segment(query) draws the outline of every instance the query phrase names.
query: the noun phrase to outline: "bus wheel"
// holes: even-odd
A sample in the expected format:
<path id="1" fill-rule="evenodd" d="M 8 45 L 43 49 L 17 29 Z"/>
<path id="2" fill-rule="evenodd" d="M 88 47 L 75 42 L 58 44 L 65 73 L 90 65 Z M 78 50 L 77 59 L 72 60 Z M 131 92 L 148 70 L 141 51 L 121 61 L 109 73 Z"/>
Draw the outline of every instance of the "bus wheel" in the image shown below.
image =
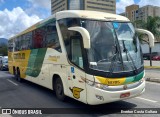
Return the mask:
<path id="1" fill-rule="evenodd" d="M 0 67 L 0 71 L 3 71 L 3 67 Z"/>
<path id="2" fill-rule="evenodd" d="M 22 80 L 20 77 L 20 73 L 19 69 L 17 69 L 16 76 L 17 81 L 21 82 Z"/>
<path id="3" fill-rule="evenodd" d="M 15 79 L 16 77 L 16 70 L 14 66 L 13 68 L 13 73 Z"/>
<path id="4" fill-rule="evenodd" d="M 56 96 L 59 100 L 64 101 L 65 99 L 64 89 L 63 86 L 62 82 L 60 78 L 57 78 L 54 84 L 55 86 L 55 90 Z"/>

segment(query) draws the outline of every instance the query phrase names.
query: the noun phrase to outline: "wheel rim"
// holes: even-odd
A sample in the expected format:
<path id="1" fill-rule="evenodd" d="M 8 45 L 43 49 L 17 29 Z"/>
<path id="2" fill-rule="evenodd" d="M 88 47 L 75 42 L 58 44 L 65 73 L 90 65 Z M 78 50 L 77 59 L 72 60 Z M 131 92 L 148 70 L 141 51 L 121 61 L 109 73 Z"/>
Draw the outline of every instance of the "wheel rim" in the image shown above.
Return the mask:
<path id="1" fill-rule="evenodd" d="M 57 94 L 60 96 L 64 95 L 63 94 L 62 95 L 63 89 L 61 84 L 57 84 L 57 89 L 56 87 L 57 91 Z"/>

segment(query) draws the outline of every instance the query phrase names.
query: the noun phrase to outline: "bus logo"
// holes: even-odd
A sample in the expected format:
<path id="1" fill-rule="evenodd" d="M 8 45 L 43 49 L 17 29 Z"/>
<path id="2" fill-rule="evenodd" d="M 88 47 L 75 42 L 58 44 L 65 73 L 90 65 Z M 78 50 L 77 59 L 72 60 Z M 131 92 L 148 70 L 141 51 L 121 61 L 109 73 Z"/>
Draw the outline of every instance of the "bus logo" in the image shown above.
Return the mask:
<path id="1" fill-rule="evenodd" d="M 73 96 L 77 99 L 81 98 L 80 97 L 80 92 L 84 90 L 83 89 L 76 87 L 71 88 L 73 89 L 69 88 L 73 94 Z"/>

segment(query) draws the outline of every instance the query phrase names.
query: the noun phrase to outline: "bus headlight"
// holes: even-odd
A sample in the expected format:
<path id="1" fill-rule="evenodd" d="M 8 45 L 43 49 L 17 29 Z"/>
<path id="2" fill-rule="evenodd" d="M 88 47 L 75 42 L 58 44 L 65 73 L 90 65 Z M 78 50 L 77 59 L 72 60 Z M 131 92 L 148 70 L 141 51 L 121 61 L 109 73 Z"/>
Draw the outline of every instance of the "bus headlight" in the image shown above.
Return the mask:
<path id="1" fill-rule="evenodd" d="M 95 87 L 100 89 L 107 90 L 108 86 L 103 84 L 97 83 L 94 84 Z"/>
<path id="2" fill-rule="evenodd" d="M 86 83 L 91 86 L 94 86 L 94 82 L 89 80 L 85 80 Z"/>
<path id="3" fill-rule="evenodd" d="M 95 82 L 92 81 L 85 78 L 81 78 L 83 77 L 80 78 L 87 84 L 91 86 L 95 86 L 94 85 Z"/>
<path id="4" fill-rule="evenodd" d="M 96 82 L 85 79 L 84 81 L 89 85 L 100 89 L 107 90 L 108 86 L 103 84 L 97 83 Z"/>

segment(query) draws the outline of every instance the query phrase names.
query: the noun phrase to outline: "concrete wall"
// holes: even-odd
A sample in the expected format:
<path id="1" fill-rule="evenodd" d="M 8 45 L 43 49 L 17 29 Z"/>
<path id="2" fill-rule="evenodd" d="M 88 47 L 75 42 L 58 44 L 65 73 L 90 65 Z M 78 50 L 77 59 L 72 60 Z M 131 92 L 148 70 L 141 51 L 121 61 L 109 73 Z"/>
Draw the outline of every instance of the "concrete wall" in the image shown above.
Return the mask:
<path id="1" fill-rule="evenodd" d="M 143 44 L 141 45 L 143 53 L 149 53 L 149 48 L 148 44 Z M 158 52 L 160 55 L 160 43 L 155 43 L 155 47 L 153 49 L 152 47 L 152 52 Z"/>

